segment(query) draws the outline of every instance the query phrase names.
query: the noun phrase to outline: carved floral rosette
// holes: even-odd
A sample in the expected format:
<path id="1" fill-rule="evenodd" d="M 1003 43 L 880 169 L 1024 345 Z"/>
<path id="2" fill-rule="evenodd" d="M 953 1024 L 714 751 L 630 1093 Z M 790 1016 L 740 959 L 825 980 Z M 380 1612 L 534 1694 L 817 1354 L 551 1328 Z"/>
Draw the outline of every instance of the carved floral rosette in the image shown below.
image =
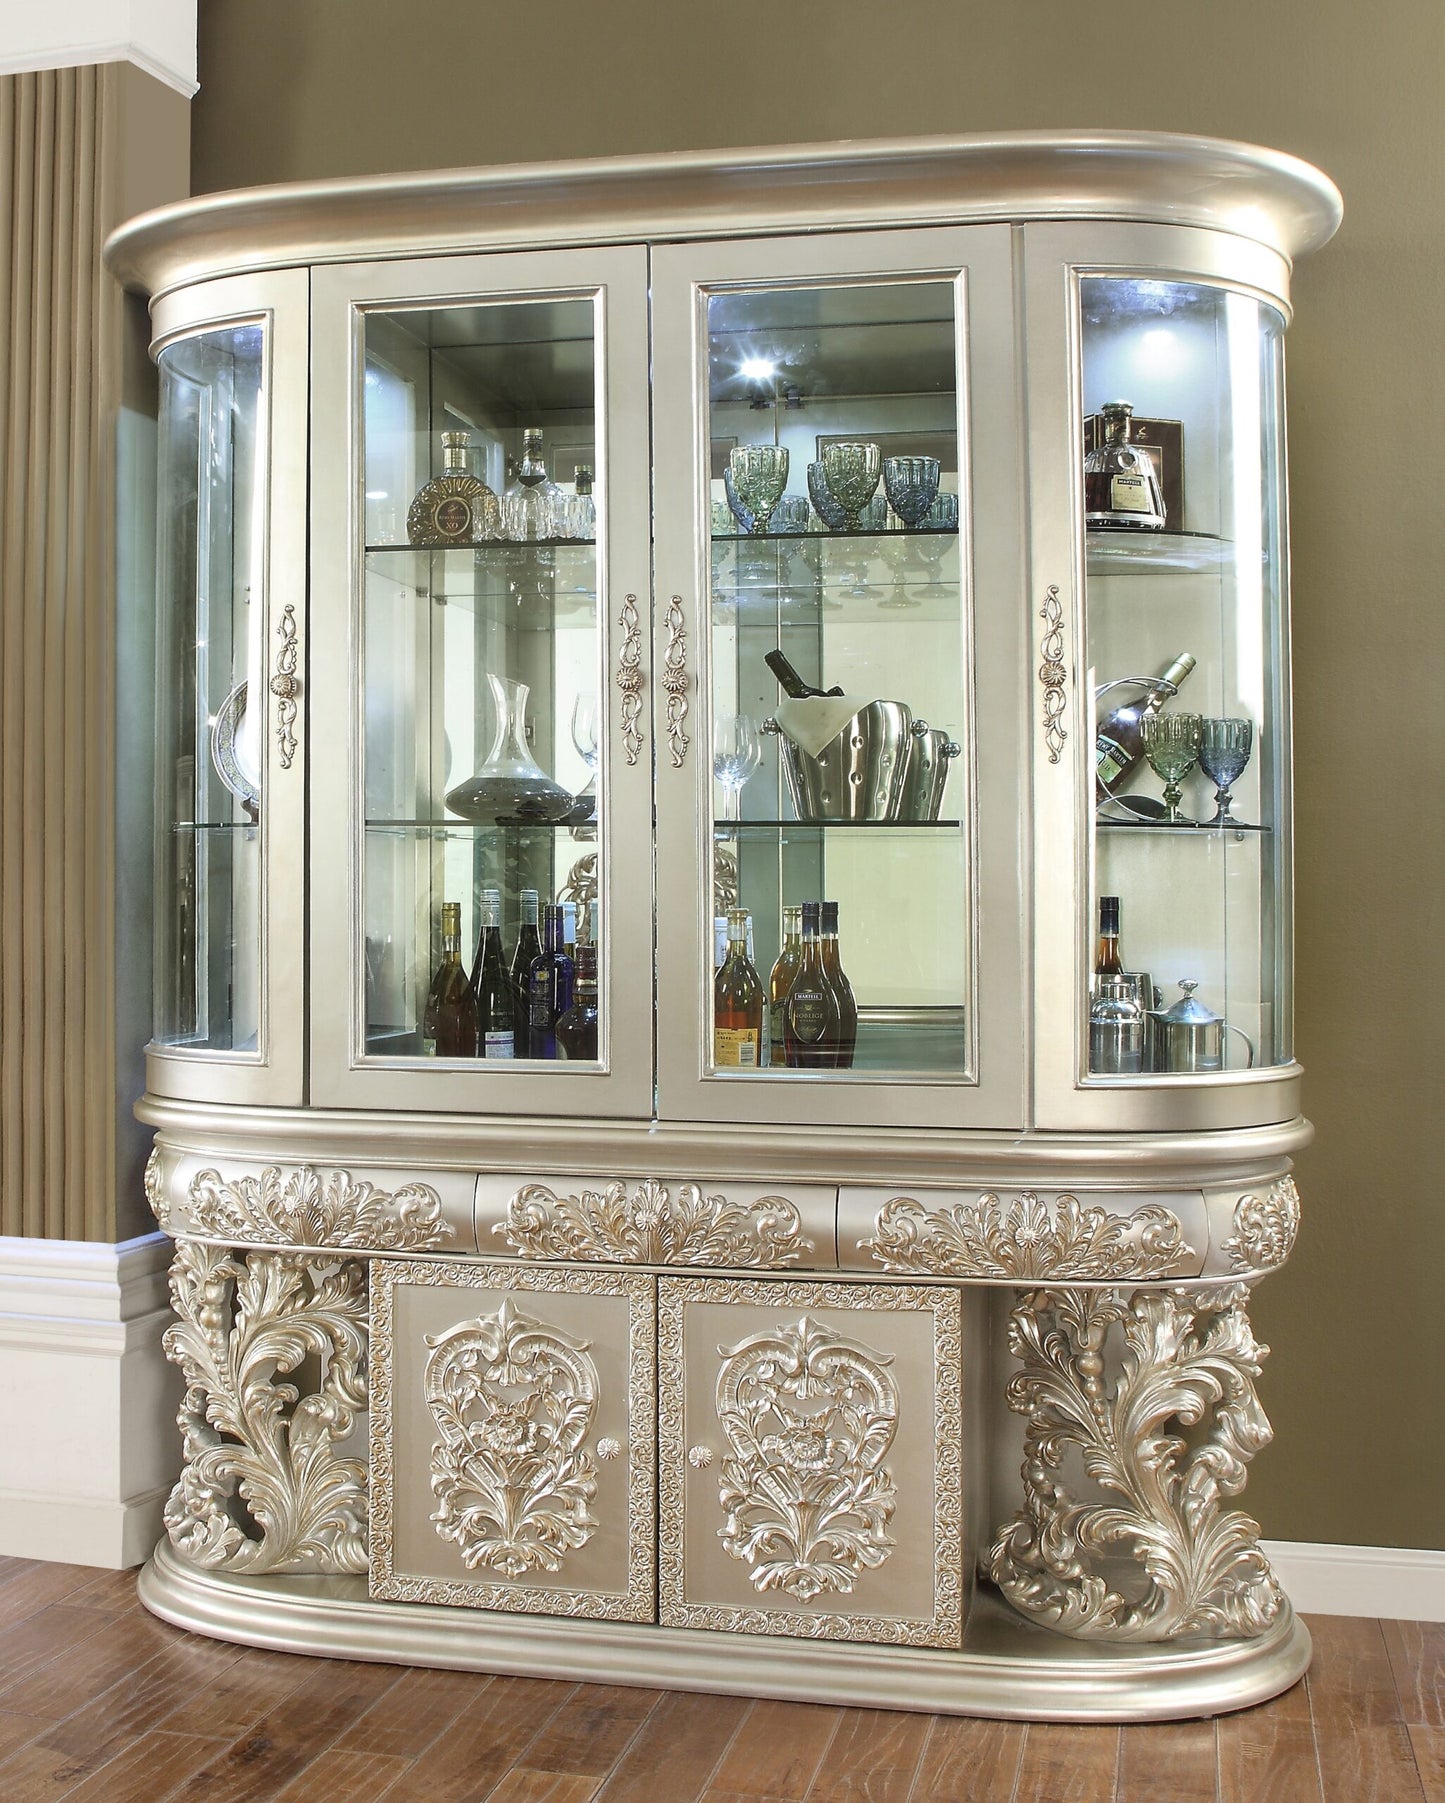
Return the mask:
<path id="1" fill-rule="evenodd" d="M 659 1265 L 692 1264 L 747 1268 L 777 1268 L 792 1264 L 815 1249 L 803 1234 L 797 1208 L 782 1196 L 767 1196 L 745 1204 L 731 1202 L 724 1195 L 706 1195 L 697 1183 L 681 1183 L 670 1188 L 650 1177 L 632 1187 L 620 1180 L 603 1188 L 560 1197 L 542 1183 L 524 1185 L 510 1200 L 506 1219 L 492 1229 L 520 1256 L 539 1259 Z"/>
<path id="2" fill-rule="evenodd" d="M 985 1570 L 1013 1605 L 1029 1617 L 1066 1635 L 1115 1641 L 1250 1638 L 1266 1632 L 1284 1602 L 1251 1519 L 1224 1504 L 1244 1488 L 1249 1460 L 1273 1437 L 1253 1388 L 1267 1349 L 1254 1339 L 1246 1314 L 1247 1288 L 1234 1284 L 1216 1289 L 1036 1290 L 1022 1299 L 1010 1319 L 1010 1347 L 1024 1368 L 1008 1384 L 1008 1406 L 1027 1419 L 1023 1509 L 996 1537 Z M 1071 1451 L 1109 1500 L 1084 1500 L 1071 1493 L 1062 1468 Z M 1132 1597 L 1111 1586 L 1125 1558 L 1139 1565 L 1140 1581 Z"/>
<path id="3" fill-rule="evenodd" d="M 1268 1271 L 1283 1265 L 1292 1253 L 1300 1225 L 1300 1200 L 1293 1177 L 1286 1176 L 1273 1183 L 1263 1196 L 1247 1194 L 1240 1197 L 1234 1210 L 1232 1235 L 1224 1243 L 1224 1251 L 1233 1270 L 1240 1272 Z"/>
<path id="4" fill-rule="evenodd" d="M 246 1174 L 227 1179 L 210 1167 L 195 1174 L 187 1188 L 187 1212 L 190 1230 L 219 1240 L 353 1250 L 397 1251 L 433 1249 L 452 1237 L 454 1229 L 443 1218 L 440 1196 L 429 1184 L 417 1182 L 386 1192 L 342 1169 L 295 1168 L 287 1172 L 269 1165 L 258 1176 Z"/>

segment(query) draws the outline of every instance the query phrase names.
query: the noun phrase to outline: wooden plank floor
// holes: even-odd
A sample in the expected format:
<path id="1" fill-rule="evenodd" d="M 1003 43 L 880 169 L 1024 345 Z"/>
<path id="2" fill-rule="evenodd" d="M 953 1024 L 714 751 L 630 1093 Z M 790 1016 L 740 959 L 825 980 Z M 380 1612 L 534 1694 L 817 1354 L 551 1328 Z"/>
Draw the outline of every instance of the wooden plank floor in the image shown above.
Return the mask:
<path id="1" fill-rule="evenodd" d="M 135 1574 L 0 1558 L 0 1799 L 5 1803 L 513 1803 L 1007 1803 L 1445 1803 L 1445 1626 L 1329 1617 L 1310 1618 L 1317 1653 L 1308 1679 L 1272 1704 L 1212 1721 L 1129 1727 L 1036 1725 L 814 1706 L 330 1661 L 243 1649 L 181 1633 L 148 1615 L 134 1599 Z"/>

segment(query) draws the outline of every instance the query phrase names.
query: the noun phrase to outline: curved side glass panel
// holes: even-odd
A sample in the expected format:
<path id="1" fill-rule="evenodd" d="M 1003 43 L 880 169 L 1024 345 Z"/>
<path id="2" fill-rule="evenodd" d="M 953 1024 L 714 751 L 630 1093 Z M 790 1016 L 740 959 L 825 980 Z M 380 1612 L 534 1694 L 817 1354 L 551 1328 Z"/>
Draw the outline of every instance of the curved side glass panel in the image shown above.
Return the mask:
<path id="1" fill-rule="evenodd" d="M 263 559 L 266 340 L 263 326 L 254 322 L 217 329 L 171 344 L 160 353 L 157 885 L 154 1041 L 165 1048 L 262 1055 L 261 917 L 262 709 L 253 702 L 265 686 Z"/>
<path id="2" fill-rule="evenodd" d="M 1253 296 L 1203 283 L 1095 275 L 1080 279 L 1089 679 L 1096 709 L 1092 927 L 1117 925 L 1117 951 L 1102 943 L 1091 987 L 1087 1068 L 1091 1078 L 1197 1076 L 1291 1061 L 1287 662 L 1281 405 L 1282 315 Z"/>

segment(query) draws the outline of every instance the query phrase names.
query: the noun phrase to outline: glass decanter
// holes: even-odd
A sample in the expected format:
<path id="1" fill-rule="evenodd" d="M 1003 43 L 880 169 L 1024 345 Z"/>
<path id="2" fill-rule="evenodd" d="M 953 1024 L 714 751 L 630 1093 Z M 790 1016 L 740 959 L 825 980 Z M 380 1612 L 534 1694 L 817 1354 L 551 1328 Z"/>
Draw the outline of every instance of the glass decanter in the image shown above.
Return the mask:
<path id="1" fill-rule="evenodd" d="M 574 796 L 545 773 L 531 756 L 526 740 L 526 709 L 530 687 L 513 679 L 487 673 L 498 720 L 490 755 L 478 773 L 446 794 L 446 806 L 464 819 L 482 825 L 545 825 L 561 821 L 574 806 Z"/>
<path id="2" fill-rule="evenodd" d="M 1133 404 L 1117 401 L 1104 404 L 1101 411 L 1105 439 L 1084 459 L 1085 523 L 1090 530 L 1162 530 L 1166 522 L 1162 490 L 1156 468 L 1147 450 L 1136 448 L 1129 442 Z"/>
<path id="3" fill-rule="evenodd" d="M 546 540 L 559 536 L 565 502 L 561 489 L 548 476 L 542 448 L 542 429 L 530 428 L 523 432 L 523 454 L 514 480 L 505 491 L 502 502 L 502 521 L 504 534 L 509 539 L 520 542 Z"/>

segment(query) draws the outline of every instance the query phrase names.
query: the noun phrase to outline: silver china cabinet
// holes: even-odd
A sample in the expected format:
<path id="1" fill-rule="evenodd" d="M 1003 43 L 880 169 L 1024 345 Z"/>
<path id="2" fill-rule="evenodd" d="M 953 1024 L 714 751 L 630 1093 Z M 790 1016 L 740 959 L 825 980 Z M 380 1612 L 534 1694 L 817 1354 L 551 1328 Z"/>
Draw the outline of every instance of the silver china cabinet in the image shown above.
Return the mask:
<path id="1" fill-rule="evenodd" d="M 1269 1437 L 1248 1297 L 1290 1254 L 1300 1217 L 1290 1158 L 1308 1137 L 1292 1049 L 1289 626 L 1282 361 L 1292 259 L 1325 243 L 1340 219 L 1331 182 L 1288 155 L 1187 136 L 1064 133 L 840 145 L 460 171 L 215 194 L 136 219 L 110 241 L 113 270 L 150 298 L 159 388 L 155 1017 L 141 1117 L 157 1129 L 147 1196 L 176 1247 L 167 1351 L 184 1375 L 183 1467 L 141 1595 L 159 1615 L 221 1638 L 314 1653 L 840 1702 L 1044 1718 L 1163 1719 L 1247 1706 L 1294 1682 L 1310 1652 L 1239 1495 Z"/>

